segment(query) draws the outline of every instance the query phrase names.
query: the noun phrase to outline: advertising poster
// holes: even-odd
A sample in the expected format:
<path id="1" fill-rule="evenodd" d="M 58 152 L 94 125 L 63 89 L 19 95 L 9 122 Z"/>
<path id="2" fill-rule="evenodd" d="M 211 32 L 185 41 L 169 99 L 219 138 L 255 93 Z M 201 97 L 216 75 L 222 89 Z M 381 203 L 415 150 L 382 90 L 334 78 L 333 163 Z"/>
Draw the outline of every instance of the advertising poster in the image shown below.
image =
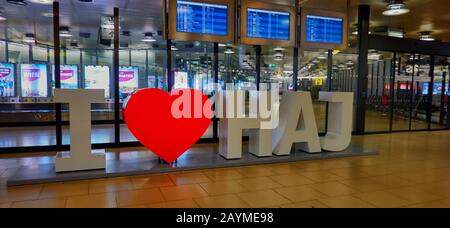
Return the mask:
<path id="1" fill-rule="evenodd" d="M 156 76 L 150 75 L 152 76 L 148 76 L 148 88 L 156 88 Z"/>
<path id="2" fill-rule="evenodd" d="M 14 64 L 6 63 L 0 63 L 0 97 L 13 97 L 15 93 L 15 79 L 14 75 L 15 73 Z"/>
<path id="3" fill-rule="evenodd" d="M 74 65 L 61 65 L 60 67 L 61 87 L 61 88 L 68 89 L 77 89 L 78 87 L 78 66 Z M 55 70 L 55 66 L 53 66 L 52 69 L 52 84 L 54 87 L 55 83 L 55 73 L 54 75 Z"/>
<path id="4" fill-rule="evenodd" d="M 179 72 L 175 72 L 175 81 L 173 90 L 174 89 L 182 89 L 189 88 L 188 83 L 188 76 L 187 72 L 183 72 L 177 71 Z"/>
<path id="5" fill-rule="evenodd" d="M 138 87 L 138 67 L 134 67 L 130 66 L 131 67 L 120 67 L 119 70 L 119 93 L 120 99 L 124 99 L 134 91 L 139 88 Z"/>
<path id="6" fill-rule="evenodd" d="M 47 65 L 46 64 L 21 64 L 21 97 L 48 97 Z"/>
<path id="7" fill-rule="evenodd" d="M 104 89 L 105 93 L 105 98 L 109 98 L 110 96 L 110 68 L 107 66 L 86 66 L 84 70 L 85 76 L 85 88 L 88 89 Z"/>

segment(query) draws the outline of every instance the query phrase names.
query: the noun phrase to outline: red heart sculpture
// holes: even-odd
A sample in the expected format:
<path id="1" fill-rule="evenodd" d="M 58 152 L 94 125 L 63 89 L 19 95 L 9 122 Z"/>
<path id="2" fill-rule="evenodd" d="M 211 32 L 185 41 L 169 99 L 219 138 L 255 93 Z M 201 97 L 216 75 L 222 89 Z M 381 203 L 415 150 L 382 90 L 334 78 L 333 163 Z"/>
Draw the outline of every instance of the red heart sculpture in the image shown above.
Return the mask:
<path id="1" fill-rule="evenodd" d="M 211 123 L 212 111 L 211 104 L 206 96 L 200 92 L 194 89 L 175 90 L 171 94 L 159 89 L 144 89 L 138 91 L 130 97 L 124 110 L 124 118 L 132 134 L 147 148 L 164 160 L 169 163 L 173 162 L 193 145 L 206 131 Z M 175 110 L 180 110 L 189 115 L 180 116 L 179 112 L 175 115 L 171 112 L 175 106 Z M 201 105 L 201 110 L 199 110 L 199 105 Z M 187 102 L 179 102 L 183 100 Z"/>

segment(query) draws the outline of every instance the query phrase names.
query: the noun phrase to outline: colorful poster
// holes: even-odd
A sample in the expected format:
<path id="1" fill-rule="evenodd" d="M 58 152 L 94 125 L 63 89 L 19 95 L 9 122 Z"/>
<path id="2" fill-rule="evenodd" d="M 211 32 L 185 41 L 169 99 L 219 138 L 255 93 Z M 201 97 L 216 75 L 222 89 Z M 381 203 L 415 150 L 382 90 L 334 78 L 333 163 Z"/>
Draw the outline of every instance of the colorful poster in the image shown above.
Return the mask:
<path id="1" fill-rule="evenodd" d="M 153 76 L 148 76 L 148 88 L 156 88 L 156 76 L 155 76 L 151 75 Z"/>
<path id="2" fill-rule="evenodd" d="M 74 65 L 61 65 L 60 67 L 61 87 L 61 88 L 68 89 L 77 89 L 78 87 L 78 66 Z M 55 66 L 53 64 L 52 71 L 52 84 L 54 88 L 55 82 L 55 73 L 54 75 L 55 70 Z"/>
<path id="3" fill-rule="evenodd" d="M 15 94 L 15 76 L 14 78 L 15 73 L 15 69 L 14 64 L 8 63 L 0 63 L 0 97 L 13 97 Z"/>
<path id="4" fill-rule="evenodd" d="M 123 66 L 119 68 L 119 93 L 120 99 L 124 99 L 134 91 L 139 88 L 138 87 L 138 67 L 133 67 L 131 66 L 127 67 Z"/>
<path id="5" fill-rule="evenodd" d="M 48 95 L 47 67 L 47 64 L 21 64 L 21 97 L 47 97 Z"/>
<path id="6" fill-rule="evenodd" d="M 104 89 L 105 93 L 105 98 L 109 98 L 110 96 L 110 68 L 107 66 L 87 66 L 84 68 L 85 82 L 85 89 Z"/>
<path id="7" fill-rule="evenodd" d="M 174 89 L 182 89 L 189 88 L 188 83 L 188 76 L 187 72 L 175 72 L 175 81 L 173 90 Z"/>

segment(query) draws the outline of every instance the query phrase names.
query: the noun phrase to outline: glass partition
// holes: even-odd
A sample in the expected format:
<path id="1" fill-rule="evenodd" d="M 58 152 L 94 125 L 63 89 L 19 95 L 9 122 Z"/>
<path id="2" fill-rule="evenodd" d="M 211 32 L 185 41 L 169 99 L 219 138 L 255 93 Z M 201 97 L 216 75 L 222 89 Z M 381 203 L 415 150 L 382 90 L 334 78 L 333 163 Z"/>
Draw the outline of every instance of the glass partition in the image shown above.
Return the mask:
<path id="1" fill-rule="evenodd" d="M 53 25 L 50 23 L 41 23 L 41 19 L 34 17 L 29 18 L 22 16 L 29 14 L 28 10 L 23 7 L 18 7 L 14 9 L 14 13 L 8 15 L 7 23 L 0 23 L 1 34 L 0 37 L 5 40 L 0 43 L 0 66 L 2 73 L 0 80 L 0 126 L 0 148 L 13 147 L 52 146 L 56 144 L 55 121 L 55 107 L 52 101 L 52 96 L 50 82 L 50 67 L 53 62 L 48 57 L 48 44 L 52 44 L 52 31 Z M 44 11 L 51 9 L 51 6 L 44 6 L 33 11 L 38 15 Z M 36 26 L 16 26 L 19 25 L 33 24 Z M 6 10 L 12 10 L 10 6 L 4 6 Z"/>

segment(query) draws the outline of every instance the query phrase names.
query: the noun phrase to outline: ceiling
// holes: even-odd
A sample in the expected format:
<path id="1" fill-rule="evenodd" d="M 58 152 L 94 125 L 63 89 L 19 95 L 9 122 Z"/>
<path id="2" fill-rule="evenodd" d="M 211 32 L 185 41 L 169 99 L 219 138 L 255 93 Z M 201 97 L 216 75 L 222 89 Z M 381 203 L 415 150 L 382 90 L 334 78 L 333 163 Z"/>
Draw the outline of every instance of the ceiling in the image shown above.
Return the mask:
<path id="1" fill-rule="evenodd" d="M 162 0 L 94 0 L 90 3 L 81 2 L 77 0 L 60 0 L 61 10 L 61 25 L 70 26 L 73 37 L 69 39 L 64 39 L 62 44 L 68 44 L 72 40 L 76 40 L 81 47 L 97 47 L 97 35 L 99 31 L 101 16 L 111 16 L 114 7 L 119 7 L 121 16 L 121 30 L 130 31 L 131 36 L 121 36 L 121 43 L 128 43 L 130 47 L 149 47 L 141 42 L 144 32 L 155 32 L 162 30 Z M 433 36 L 438 39 L 450 43 L 450 0 L 408 0 L 404 1 L 412 12 L 402 16 L 391 17 L 383 16 L 382 12 L 386 5 L 385 0 L 300 0 L 300 7 L 309 7 L 340 11 L 347 11 L 350 19 L 350 31 L 355 27 L 357 15 L 357 5 L 362 4 L 371 4 L 371 27 L 382 26 L 404 29 L 406 36 L 412 38 L 418 38 L 418 31 L 433 31 Z M 30 3 L 26 6 L 20 6 L 9 4 L 4 0 L 0 0 L 3 13 L 9 20 L 0 22 L 0 38 L 21 41 L 25 33 L 35 33 L 39 42 L 51 44 L 52 40 L 52 18 L 43 16 L 43 14 L 52 12 L 52 6 Z M 294 0 L 260 0 L 275 3 L 293 5 Z M 81 38 L 77 36 L 81 32 L 87 32 L 91 34 L 91 38 Z M 164 43 L 161 37 L 157 35 L 160 45 Z"/>

